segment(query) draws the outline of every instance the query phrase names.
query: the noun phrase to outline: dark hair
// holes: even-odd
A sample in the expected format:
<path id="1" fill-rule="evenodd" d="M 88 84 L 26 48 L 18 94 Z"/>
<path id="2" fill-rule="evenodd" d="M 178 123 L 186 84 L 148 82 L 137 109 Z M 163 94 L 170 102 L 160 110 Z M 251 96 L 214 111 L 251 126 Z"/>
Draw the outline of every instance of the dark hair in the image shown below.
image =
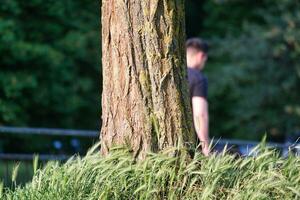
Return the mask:
<path id="1" fill-rule="evenodd" d="M 196 50 L 201 51 L 205 53 L 208 53 L 209 47 L 208 43 L 205 41 L 199 38 L 191 38 L 186 41 L 186 48 L 189 49 L 187 48 L 192 48 Z"/>

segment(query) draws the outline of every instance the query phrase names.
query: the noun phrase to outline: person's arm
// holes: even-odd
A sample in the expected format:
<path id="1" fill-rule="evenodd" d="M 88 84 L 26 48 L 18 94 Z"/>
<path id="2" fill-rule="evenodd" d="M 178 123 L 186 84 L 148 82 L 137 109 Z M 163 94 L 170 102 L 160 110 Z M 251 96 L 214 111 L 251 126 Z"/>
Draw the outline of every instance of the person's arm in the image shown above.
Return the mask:
<path id="1" fill-rule="evenodd" d="M 202 97 L 196 96 L 194 97 L 192 97 L 192 104 L 193 116 L 194 124 L 196 131 L 198 137 L 202 146 L 202 151 L 205 156 L 209 155 L 209 120 L 208 107 L 208 103 L 206 99 Z"/>

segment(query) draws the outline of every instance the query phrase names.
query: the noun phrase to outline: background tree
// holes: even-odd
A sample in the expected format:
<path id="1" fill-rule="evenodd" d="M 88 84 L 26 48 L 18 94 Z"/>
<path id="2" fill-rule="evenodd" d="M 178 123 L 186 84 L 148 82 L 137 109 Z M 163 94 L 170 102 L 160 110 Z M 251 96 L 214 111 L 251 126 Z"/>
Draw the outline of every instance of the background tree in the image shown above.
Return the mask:
<path id="1" fill-rule="evenodd" d="M 211 47 L 208 66 L 204 69 L 209 78 L 209 95 L 211 124 L 210 128 L 212 136 L 227 138 L 254 139 L 258 141 L 263 133 L 267 132 L 272 140 L 283 141 L 286 134 L 292 134 L 300 129 L 299 92 L 299 68 L 298 64 L 299 52 L 299 1 L 289 0 L 276 1 L 266 0 L 254 0 L 250 1 L 240 0 L 206 0 L 200 1 L 186 0 L 186 32 L 188 37 L 200 36 L 209 40 Z M 0 125 L 25 126 L 41 126 L 50 127 L 95 129 L 100 127 L 100 95 L 102 84 L 101 78 L 100 45 L 101 41 L 99 36 L 100 16 L 99 1 L 87 0 L 63 0 L 59 1 L 51 0 L 2 0 L 0 6 Z M 13 150 L 20 146 L 20 141 L 16 140 L 15 144 L 7 144 L 1 135 L 0 150 L 2 146 L 9 147 Z M 38 145 L 46 147 L 41 141 L 46 141 L 43 139 L 33 142 L 31 146 Z"/>
<path id="2" fill-rule="evenodd" d="M 100 22 L 99 11 L 99 2 L 91 0 L 82 0 L 78 1 L 68 0 L 57 1 L 53 0 L 1 0 L 0 7 L 0 125 L 16 126 L 46 127 L 80 129 L 99 129 L 100 95 L 100 78 L 101 72 L 99 68 L 100 62 L 100 45 L 99 26 Z M 52 141 L 56 138 L 49 138 L 33 136 L 21 136 L 7 137 L 1 133 L 0 151 L 15 152 L 40 152 L 50 153 L 53 149 Z M 70 137 L 62 140 L 64 146 L 70 146 Z M 91 142 L 87 142 L 86 146 L 90 146 Z"/>
<path id="3" fill-rule="evenodd" d="M 300 23 L 300 7 L 299 2 L 287 0 L 277 2 L 265 0 L 255 5 L 257 9 L 250 9 L 244 12 L 244 19 L 239 26 L 224 26 L 225 33 L 218 35 L 218 23 L 226 24 L 226 20 L 233 21 L 235 20 L 223 18 L 223 22 L 215 20 L 217 24 L 205 24 L 204 29 L 208 30 L 216 30 L 216 35 L 210 38 L 212 48 L 211 59 L 207 66 L 210 83 L 211 126 L 212 133 L 216 136 L 241 138 L 244 139 L 259 139 L 263 134 L 267 133 L 270 139 L 279 142 L 284 140 L 285 135 L 296 133 L 300 129 L 299 124 L 300 120 L 299 107 L 300 96 L 298 91 L 300 87 L 299 63 L 297 59 L 300 55 L 299 25 Z M 216 10 L 225 9 L 213 15 L 221 17 L 224 12 L 229 10 L 226 6 L 238 6 L 244 10 L 245 1 L 228 1 L 222 4 L 210 2 L 216 6 Z M 207 23 L 212 19 L 207 19 Z"/>
<path id="4" fill-rule="evenodd" d="M 133 150 L 137 156 L 143 157 L 146 151 L 157 151 L 168 147 L 195 142 L 195 135 L 191 130 L 192 126 L 186 75 L 185 56 L 185 29 L 184 0 L 174 1 L 165 0 L 147 1 L 130 1 L 102 0 L 102 45 L 103 55 L 102 59 L 103 69 L 102 122 L 101 140 L 103 153 L 107 153 L 112 146 L 118 144 L 128 144 Z"/>
<path id="5" fill-rule="evenodd" d="M 95 129 L 97 127 L 100 108 L 99 93 L 100 88 L 99 51 L 99 8 L 99 3 L 91 0 L 76 1 L 70 0 L 57 1 L 53 0 L 31 0 L 27 1 L 17 0 L 2 0 L 0 7 L 0 64 L 1 68 L 0 77 L 0 125 L 50 127 Z"/>

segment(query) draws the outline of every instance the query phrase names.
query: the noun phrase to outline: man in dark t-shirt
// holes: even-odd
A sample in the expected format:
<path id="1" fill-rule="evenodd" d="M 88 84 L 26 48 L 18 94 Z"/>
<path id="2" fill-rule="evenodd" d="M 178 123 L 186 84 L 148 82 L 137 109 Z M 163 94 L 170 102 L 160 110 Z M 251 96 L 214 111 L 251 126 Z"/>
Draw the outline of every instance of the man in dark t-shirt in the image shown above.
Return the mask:
<path id="1" fill-rule="evenodd" d="M 190 96 L 192 108 L 193 116 L 194 127 L 202 148 L 203 155 L 209 155 L 209 125 L 208 104 L 207 100 L 208 86 L 208 82 L 206 76 L 201 72 L 204 68 L 207 58 L 208 46 L 206 42 L 197 38 L 193 38 L 186 41 L 187 58 L 188 77 Z"/>

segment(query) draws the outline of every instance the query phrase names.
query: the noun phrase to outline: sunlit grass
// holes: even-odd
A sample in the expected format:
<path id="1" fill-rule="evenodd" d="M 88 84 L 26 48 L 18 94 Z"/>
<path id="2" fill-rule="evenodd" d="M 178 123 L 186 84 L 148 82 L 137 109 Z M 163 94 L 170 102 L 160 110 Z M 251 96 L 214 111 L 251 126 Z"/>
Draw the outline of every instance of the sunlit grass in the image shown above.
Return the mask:
<path id="1" fill-rule="evenodd" d="M 259 146 L 255 150 L 255 156 L 242 158 L 230 155 L 225 152 L 205 157 L 198 151 L 192 159 L 186 151 L 173 149 L 177 156 L 170 156 L 170 151 L 157 154 L 150 153 L 144 161 L 136 161 L 128 149 L 119 147 L 112 150 L 110 155 L 106 157 L 101 157 L 95 146 L 84 158 L 75 156 L 64 164 L 56 162 L 50 162 L 42 169 L 36 170 L 32 182 L 24 186 L 17 186 L 11 189 L 1 189 L 3 185 L 0 185 L 2 199 L 17 200 L 33 200 L 38 199 L 42 200 L 71 199 L 84 199 L 88 200 L 109 199 L 205 199 L 234 199 L 238 200 L 261 199 L 300 199 L 300 158 L 292 155 L 286 158 L 281 158 L 276 151 Z M 17 170 L 12 178 L 16 179 Z"/>

